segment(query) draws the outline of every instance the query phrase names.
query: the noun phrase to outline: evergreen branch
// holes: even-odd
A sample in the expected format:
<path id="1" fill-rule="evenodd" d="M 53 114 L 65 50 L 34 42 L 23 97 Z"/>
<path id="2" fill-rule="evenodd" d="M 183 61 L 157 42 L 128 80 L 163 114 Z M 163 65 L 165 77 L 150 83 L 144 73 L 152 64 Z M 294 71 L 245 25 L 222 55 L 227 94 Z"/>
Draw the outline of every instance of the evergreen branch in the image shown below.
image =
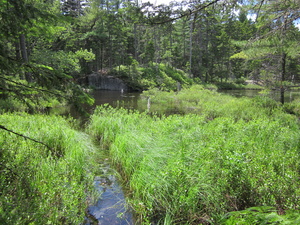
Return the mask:
<path id="1" fill-rule="evenodd" d="M 212 5 L 217 3 L 221 0 L 215 0 L 205 5 L 203 5 L 199 7 L 195 8 L 197 9 L 191 10 L 190 9 L 185 13 L 181 14 L 178 16 L 174 18 L 171 18 L 167 20 L 160 22 L 152 22 L 152 24 L 159 25 L 159 24 L 163 24 L 175 21 L 175 20 L 182 19 L 180 18 L 191 16 L 191 15 L 196 13 L 202 10 L 207 8 Z"/>
<path id="2" fill-rule="evenodd" d="M 249 44 L 246 45 L 249 45 L 257 41 L 265 38 L 275 33 L 279 30 L 284 29 L 287 25 L 292 24 L 295 20 L 300 19 L 300 16 L 297 16 L 297 17 L 286 20 L 282 25 L 277 27 L 278 28 L 273 29 L 265 34 L 263 35 L 258 36 L 249 40 Z"/>
<path id="3" fill-rule="evenodd" d="M 2 79 L 10 82 L 20 86 L 24 87 L 28 89 L 32 89 L 37 91 L 44 92 L 54 95 L 59 97 L 66 98 L 66 97 L 60 94 L 44 89 L 34 87 L 23 84 L 19 82 L 14 81 L 8 78 L 6 78 L 2 76 L 0 76 L 0 79 Z"/>
<path id="4" fill-rule="evenodd" d="M 49 150 L 53 150 L 51 147 L 46 144 L 42 142 L 32 138 L 16 132 L 5 127 L 1 125 L 0 124 L 0 129 L 2 129 L 8 132 L 12 133 L 16 135 L 32 141 L 43 145 L 47 147 Z"/>

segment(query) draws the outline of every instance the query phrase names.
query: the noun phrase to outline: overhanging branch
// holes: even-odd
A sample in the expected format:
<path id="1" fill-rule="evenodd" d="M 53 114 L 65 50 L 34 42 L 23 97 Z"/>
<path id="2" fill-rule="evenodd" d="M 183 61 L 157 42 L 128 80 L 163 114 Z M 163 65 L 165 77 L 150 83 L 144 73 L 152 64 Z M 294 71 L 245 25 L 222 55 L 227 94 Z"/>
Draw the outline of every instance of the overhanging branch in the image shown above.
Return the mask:
<path id="1" fill-rule="evenodd" d="M 159 22 L 151 22 L 151 23 L 156 25 L 172 22 L 181 18 L 190 16 L 191 15 L 197 13 L 197 12 L 202 10 L 212 5 L 217 3 L 218 2 L 222 0 L 215 0 L 205 5 L 202 5 L 193 10 L 189 10 L 185 13 L 179 15 L 179 16 L 172 18 L 170 18 L 170 19 Z"/>
<path id="2" fill-rule="evenodd" d="M 32 89 L 40 92 L 44 92 L 54 95 L 58 97 L 66 98 L 66 97 L 57 93 L 44 89 L 34 87 L 23 84 L 19 82 L 17 82 L 2 76 L 0 76 L 0 79 L 2 79 L 15 84 L 19 86 L 20 86 L 24 87 L 28 89 Z"/>
<path id="3" fill-rule="evenodd" d="M 1 125 L 0 124 L 0 129 L 2 129 L 8 132 L 12 133 L 16 135 L 32 141 L 40 144 L 46 146 L 49 150 L 53 150 L 51 147 L 46 144 L 42 142 L 32 138 L 16 132 L 5 127 Z"/>

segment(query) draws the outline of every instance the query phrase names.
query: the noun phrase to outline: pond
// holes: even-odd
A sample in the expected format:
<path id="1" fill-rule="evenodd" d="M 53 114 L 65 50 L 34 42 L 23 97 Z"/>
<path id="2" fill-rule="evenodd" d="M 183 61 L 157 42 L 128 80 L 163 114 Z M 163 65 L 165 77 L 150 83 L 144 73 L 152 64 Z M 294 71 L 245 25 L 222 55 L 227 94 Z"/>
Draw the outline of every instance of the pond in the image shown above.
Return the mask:
<path id="1" fill-rule="evenodd" d="M 127 92 L 114 91 L 100 90 L 96 90 L 91 94 L 95 99 L 95 104 L 92 106 L 87 108 L 91 113 L 97 105 L 108 104 L 114 107 L 123 107 L 127 109 L 139 109 L 139 105 L 138 102 L 140 98 L 140 92 L 131 92 L 125 93 Z M 222 90 L 218 91 L 218 92 L 230 95 L 237 97 L 254 97 L 262 94 L 262 90 L 253 90 L 244 89 L 240 90 Z M 290 102 L 296 99 L 300 98 L 300 91 L 285 91 L 285 102 Z M 277 101 L 280 101 L 280 91 L 271 91 L 269 94 L 264 94 Z"/>
<path id="2" fill-rule="evenodd" d="M 144 110 L 148 107 L 146 105 L 141 109 L 141 105 L 139 103 L 140 96 L 141 92 L 123 92 L 119 91 L 99 90 L 94 90 L 91 95 L 94 97 L 95 101 L 94 105 L 90 106 L 85 106 L 85 110 L 90 113 L 93 113 L 93 111 L 96 107 L 98 105 L 108 104 L 114 107 L 122 107 L 128 109 L 136 110 Z M 242 89 L 240 90 L 219 90 L 218 92 L 237 97 L 249 97 L 251 98 L 262 94 L 262 90 L 256 90 Z M 53 112 L 59 110 L 63 110 L 63 112 L 56 112 L 56 114 L 70 114 L 74 119 L 82 118 L 82 114 L 79 113 L 77 109 L 71 109 L 62 108 L 60 109 L 54 109 Z M 285 102 L 287 103 L 292 101 L 296 99 L 300 99 L 300 91 L 285 91 Z M 263 94 L 277 101 L 280 101 L 280 91 L 272 91 L 269 93 L 265 93 Z"/>

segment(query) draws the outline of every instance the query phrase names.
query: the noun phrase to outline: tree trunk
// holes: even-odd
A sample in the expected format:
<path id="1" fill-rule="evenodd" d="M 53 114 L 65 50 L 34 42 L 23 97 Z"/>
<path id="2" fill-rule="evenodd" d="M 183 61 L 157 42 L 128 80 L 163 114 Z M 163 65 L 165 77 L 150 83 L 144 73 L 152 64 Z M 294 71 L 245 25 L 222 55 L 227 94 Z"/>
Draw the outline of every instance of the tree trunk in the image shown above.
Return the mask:
<path id="1" fill-rule="evenodd" d="M 199 59 L 198 61 L 199 75 L 198 75 L 201 80 L 204 81 L 203 76 L 202 66 L 203 62 L 202 63 L 203 53 L 202 51 L 203 41 L 202 28 L 200 24 L 199 31 L 199 41 L 198 46 L 199 44 Z"/>
<path id="2" fill-rule="evenodd" d="M 29 62 L 27 49 L 26 46 L 26 39 L 24 34 L 21 34 L 20 37 L 20 47 L 22 59 L 25 64 L 27 64 Z M 32 82 L 32 80 L 31 73 L 27 72 L 25 72 L 25 78 L 27 82 Z"/>
<path id="3" fill-rule="evenodd" d="M 190 69 L 189 67 L 190 76 L 192 76 L 192 58 L 193 42 L 193 34 L 194 26 L 193 28 L 194 22 L 194 20 L 191 16 L 190 27 L 190 35 L 189 50 L 189 65 Z"/>
<path id="4" fill-rule="evenodd" d="M 17 61 L 21 61 L 20 45 L 20 44 L 17 40 L 15 43 L 15 49 L 16 59 Z"/>
<path id="5" fill-rule="evenodd" d="M 282 54 L 281 63 L 281 81 L 280 96 L 280 100 L 283 105 L 284 103 L 284 87 L 283 82 L 285 81 L 286 67 L 286 58 L 287 54 L 285 53 Z"/>
<path id="6" fill-rule="evenodd" d="M 24 63 L 28 63 L 28 56 L 26 46 L 26 39 L 24 34 L 21 34 L 20 37 L 20 45 L 22 58 Z"/>
<path id="7" fill-rule="evenodd" d="M 138 56 L 138 40 L 137 29 L 137 25 L 138 24 L 134 23 L 134 56 L 135 60 L 139 61 Z"/>

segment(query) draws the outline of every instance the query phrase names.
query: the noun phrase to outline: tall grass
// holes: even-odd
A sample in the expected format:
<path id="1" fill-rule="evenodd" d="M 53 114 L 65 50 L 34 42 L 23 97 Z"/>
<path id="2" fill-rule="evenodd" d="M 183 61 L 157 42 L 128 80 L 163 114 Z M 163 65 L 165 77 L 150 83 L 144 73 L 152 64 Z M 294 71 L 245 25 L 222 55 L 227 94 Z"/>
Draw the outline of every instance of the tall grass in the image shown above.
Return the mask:
<path id="1" fill-rule="evenodd" d="M 285 114 L 276 103 L 268 99 L 236 99 L 213 92 L 193 89 L 184 93 L 160 95 L 166 100 L 173 99 L 174 104 L 182 104 L 181 110 L 186 111 L 188 107 L 196 107 L 192 114 L 164 116 L 149 116 L 148 114 L 107 107 L 98 107 L 91 119 L 88 131 L 100 140 L 102 144 L 109 148 L 113 162 L 122 169 L 130 195 L 131 203 L 139 216 L 139 221 L 145 224 L 155 220 L 165 224 L 218 224 L 225 223 L 222 216 L 228 212 L 240 210 L 255 206 L 271 206 L 281 212 L 291 209 L 299 210 L 299 199 L 300 189 L 298 183 L 300 164 L 299 148 L 300 144 L 300 131 L 295 117 Z"/>
<path id="2" fill-rule="evenodd" d="M 173 92 L 163 92 L 153 89 L 143 92 L 141 100 L 139 103 L 139 108 L 146 111 L 147 102 L 149 97 L 151 103 L 150 112 L 165 114 L 179 113 L 184 114 L 190 113 L 203 115 L 209 119 L 213 119 L 222 116 L 230 117 L 237 120 L 241 119 L 250 120 L 263 117 L 270 117 L 278 111 L 282 111 L 279 103 L 265 96 L 258 96 L 253 99 L 249 98 L 236 98 L 232 96 L 219 93 L 215 91 L 206 90 L 200 85 L 195 85 L 188 89 L 185 89 L 177 93 Z"/>
<path id="3" fill-rule="evenodd" d="M 0 224 L 78 224 L 84 220 L 84 211 L 86 207 L 86 196 L 92 185 L 93 178 L 88 170 L 92 168 L 94 152 L 91 141 L 86 134 L 81 133 L 72 128 L 71 124 L 72 122 L 56 116 L 30 115 L 23 113 L 17 114 L 6 114 L 0 115 L 0 124 L 10 130 L 44 143 L 45 145 L 35 142 L 2 129 L 0 129 L 0 197 Z"/>

